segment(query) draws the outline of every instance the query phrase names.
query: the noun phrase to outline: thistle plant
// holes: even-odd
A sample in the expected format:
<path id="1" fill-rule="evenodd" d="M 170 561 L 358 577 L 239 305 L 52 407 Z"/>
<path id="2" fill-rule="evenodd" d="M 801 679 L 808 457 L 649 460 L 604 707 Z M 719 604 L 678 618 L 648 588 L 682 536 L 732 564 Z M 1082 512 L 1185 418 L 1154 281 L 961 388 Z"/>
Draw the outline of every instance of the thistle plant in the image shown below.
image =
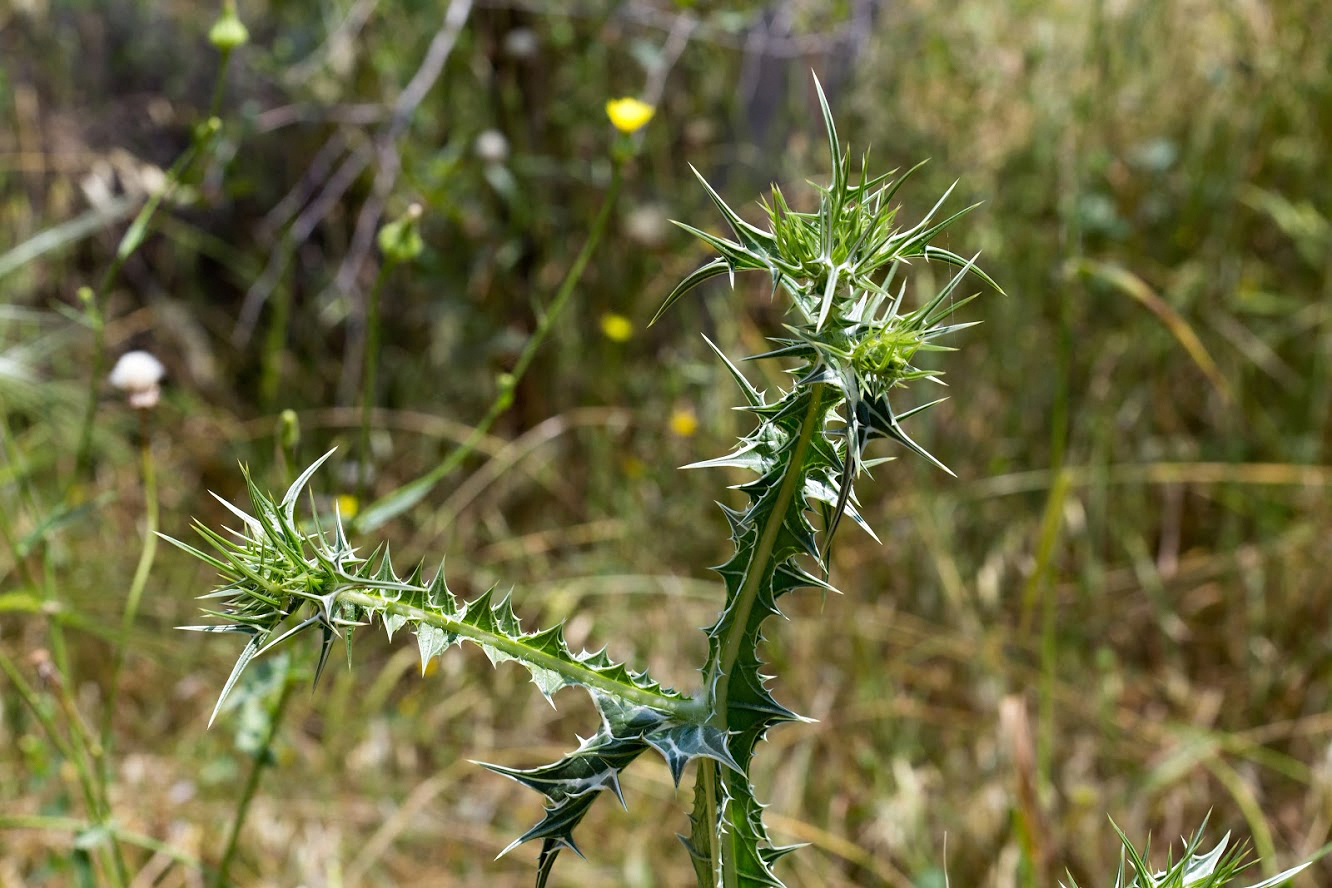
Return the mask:
<path id="1" fill-rule="evenodd" d="M 829 547 L 843 515 L 864 528 L 855 486 L 878 461 L 869 450 L 876 438 L 893 441 L 941 468 L 942 464 L 906 434 L 902 422 L 939 401 L 906 406 L 902 399 L 911 383 L 942 381 L 922 357 L 947 350 L 942 337 L 970 325 L 951 319 L 973 296 L 958 293 L 969 274 L 994 283 L 965 258 L 930 243 L 968 209 L 934 220 L 945 200 L 914 226 L 900 224 L 894 198 L 906 177 L 854 175 L 820 89 L 832 181 L 817 188 L 817 210 L 794 211 L 777 188 L 765 204 L 768 228 L 748 224 L 699 176 L 730 229 L 730 238 L 682 225 L 720 254 L 685 278 L 666 298 L 662 312 L 707 279 L 747 271 L 764 271 L 788 313 L 770 351 L 744 359 L 780 362 L 790 373 L 789 389 L 769 393 L 758 390 L 720 348 L 708 342 L 736 384 L 755 426 L 732 452 L 692 467 L 734 467 L 755 476 L 738 488 L 748 502 L 723 509 L 735 551 L 717 570 L 723 581 L 725 600 L 707 634 L 708 652 L 697 688 L 678 692 L 600 652 L 573 651 L 559 626 L 524 630 L 511 597 L 490 591 L 467 602 L 450 592 L 442 568 L 428 573 L 422 564 L 400 574 L 386 544 L 360 555 L 338 514 L 297 519 L 300 496 L 329 453 L 303 472 L 280 499 L 267 494 L 245 475 L 252 506 L 248 512 L 225 502 L 240 524 L 224 533 L 196 524 L 204 549 L 171 540 L 220 572 L 212 624 L 188 629 L 242 635 L 246 643 L 222 691 L 218 709 L 250 661 L 292 637 L 309 631 L 321 639 L 316 681 L 339 638 L 349 648 L 358 628 L 378 623 L 390 637 L 402 629 L 415 634 L 423 667 L 455 645 L 477 643 L 494 664 L 511 660 L 523 666 L 548 701 L 563 687 L 580 686 L 591 696 L 601 720 L 591 737 L 555 763 L 524 770 L 485 765 L 545 796 L 544 816 L 509 847 L 539 839 L 536 885 L 545 885 L 561 850 L 578 852 L 575 830 L 595 802 L 609 793 L 623 802 L 619 775 L 640 756 L 650 751 L 663 757 L 677 785 L 692 765 L 693 805 L 685 842 L 700 886 L 780 886 L 773 864 L 791 850 L 770 841 L 750 773 L 759 743 L 774 726 L 800 718 L 774 698 L 761 659 L 765 625 L 787 594 L 804 587 L 829 592 Z M 913 260 L 942 262 L 956 270 L 943 286 L 908 311 L 903 266 Z"/>
<path id="2" fill-rule="evenodd" d="M 1184 852 L 1179 860 L 1168 859 L 1165 870 L 1153 871 L 1147 860 L 1151 846 L 1140 852 L 1118 826 L 1114 827 L 1122 845 L 1121 861 L 1111 888 L 1220 888 L 1231 885 L 1253 861 L 1246 858 L 1246 849 L 1241 845 L 1228 850 L 1230 834 L 1226 833 L 1210 851 L 1202 851 L 1205 822 L 1184 842 Z M 1248 888 L 1273 888 L 1287 883 L 1311 864 L 1306 862 L 1248 886 Z M 1079 883 L 1070 877 L 1068 885 L 1060 883 L 1061 888 L 1080 888 Z"/>

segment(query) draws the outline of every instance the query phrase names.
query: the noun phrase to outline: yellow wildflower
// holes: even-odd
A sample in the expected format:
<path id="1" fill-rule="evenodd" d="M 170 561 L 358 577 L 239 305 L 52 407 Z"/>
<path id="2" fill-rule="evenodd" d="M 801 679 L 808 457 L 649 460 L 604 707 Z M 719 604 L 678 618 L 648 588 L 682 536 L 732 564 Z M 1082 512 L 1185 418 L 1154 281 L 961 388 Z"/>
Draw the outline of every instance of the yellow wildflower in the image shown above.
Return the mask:
<path id="1" fill-rule="evenodd" d="M 349 494 L 341 494 L 336 497 L 336 503 L 339 514 L 345 520 L 349 520 L 355 517 L 359 510 L 359 501 L 356 496 Z"/>
<path id="2" fill-rule="evenodd" d="M 627 134 L 633 133 L 640 129 L 651 119 L 655 112 L 654 107 L 638 99 L 629 97 L 611 100 L 606 103 L 606 112 L 612 124 L 620 131 Z"/>
<path id="3" fill-rule="evenodd" d="M 672 433 L 679 437 L 685 438 L 692 437 L 698 429 L 698 420 L 694 412 L 687 408 L 678 408 L 671 415 L 669 419 L 669 426 Z"/>
<path id="4" fill-rule="evenodd" d="M 601 316 L 600 325 L 602 333 L 609 339 L 615 342 L 624 342 L 631 338 L 633 331 L 632 322 L 625 316 L 614 313 L 606 313 Z"/>

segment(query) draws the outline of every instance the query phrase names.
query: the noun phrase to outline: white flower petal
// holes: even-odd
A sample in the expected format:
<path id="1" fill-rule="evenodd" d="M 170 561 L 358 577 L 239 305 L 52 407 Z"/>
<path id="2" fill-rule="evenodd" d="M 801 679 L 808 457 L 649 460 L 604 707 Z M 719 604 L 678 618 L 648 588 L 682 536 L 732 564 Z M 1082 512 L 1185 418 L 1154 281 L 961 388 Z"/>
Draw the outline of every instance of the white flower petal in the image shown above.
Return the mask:
<path id="1" fill-rule="evenodd" d="M 145 392 L 156 387 L 165 374 L 165 368 L 157 358 L 148 352 L 140 350 L 135 350 L 122 355 L 115 365 L 109 377 L 110 384 L 117 389 L 129 392 Z"/>

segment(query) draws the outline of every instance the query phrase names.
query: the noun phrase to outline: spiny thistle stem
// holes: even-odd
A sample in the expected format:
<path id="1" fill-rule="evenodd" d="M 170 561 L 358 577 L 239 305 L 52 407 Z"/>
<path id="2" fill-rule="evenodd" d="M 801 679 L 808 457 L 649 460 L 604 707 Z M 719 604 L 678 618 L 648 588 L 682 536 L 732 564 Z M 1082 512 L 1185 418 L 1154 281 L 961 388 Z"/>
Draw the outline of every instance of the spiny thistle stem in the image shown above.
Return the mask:
<path id="1" fill-rule="evenodd" d="M 341 603 L 361 608 L 368 612 L 377 611 L 404 619 L 410 624 L 431 626 L 501 652 L 512 658 L 557 673 L 570 684 L 576 684 L 618 696 L 626 701 L 670 715 L 687 722 L 697 721 L 704 712 L 703 702 L 626 685 L 605 677 L 595 669 L 569 663 L 557 656 L 545 653 L 538 647 L 510 637 L 501 632 L 486 630 L 440 613 L 391 599 L 371 591 L 348 589 L 337 596 Z"/>
<path id="2" fill-rule="evenodd" d="M 765 525 L 746 572 L 745 583 L 734 605 L 736 626 L 747 626 L 764 574 L 763 568 L 770 562 L 774 546 L 796 492 L 804 483 L 803 470 L 805 457 L 814 433 L 822 427 L 822 397 L 824 386 L 816 383 L 808 396 L 809 402 L 801 426 L 800 436 L 792 456 L 792 461 L 785 471 L 773 510 Z M 725 641 L 721 656 L 711 669 L 708 678 L 708 687 L 716 686 L 713 720 L 723 731 L 728 728 L 729 681 L 719 681 L 724 677 L 730 676 L 744 641 L 743 632 L 731 631 Z"/>
<path id="3" fill-rule="evenodd" d="M 821 432 L 826 408 L 823 397 L 825 385 L 819 383 L 811 387 L 798 438 L 783 476 L 772 511 L 768 517 L 746 570 L 745 581 L 733 605 L 735 619 L 723 644 L 721 655 L 709 673 L 708 687 L 716 687 L 713 708 L 714 723 L 724 732 L 729 732 L 730 690 L 736 664 L 746 645 L 752 648 L 755 640 L 748 637 L 751 616 L 763 584 L 772 580 L 769 574 L 777 541 L 797 493 L 805 484 L 806 456 L 815 434 Z M 717 830 L 723 838 L 715 858 L 726 888 L 736 886 L 742 870 L 741 861 L 747 839 L 736 830 Z M 715 781 L 720 776 L 728 786 L 727 796 L 743 795 L 732 784 L 738 780 L 748 782 L 747 774 L 729 772 L 722 774 L 714 768 L 706 776 L 701 768 L 695 780 Z M 721 822 L 722 811 L 718 809 L 716 786 L 702 785 L 708 801 L 708 819 L 713 822 Z M 741 757 L 742 767 L 748 763 Z"/>

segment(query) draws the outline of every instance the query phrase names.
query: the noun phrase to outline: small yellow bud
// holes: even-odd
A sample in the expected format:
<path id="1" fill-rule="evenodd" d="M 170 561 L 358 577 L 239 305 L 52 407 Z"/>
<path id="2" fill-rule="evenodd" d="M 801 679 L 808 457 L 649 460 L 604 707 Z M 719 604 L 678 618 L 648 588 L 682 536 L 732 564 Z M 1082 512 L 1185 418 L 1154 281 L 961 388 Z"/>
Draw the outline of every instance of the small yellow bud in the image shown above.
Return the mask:
<path id="1" fill-rule="evenodd" d="M 606 105 L 606 112 L 612 124 L 621 132 L 628 134 L 634 133 L 648 123 L 655 113 L 655 107 L 635 98 L 621 98 L 608 101 Z"/>
<path id="2" fill-rule="evenodd" d="M 601 316 L 600 325 L 602 333 L 613 342 L 625 342 L 633 336 L 633 326 L 631 321 L 623 315 L 612 313 L 606 313 Z"/>
<path id="3" fill-rule="evenodd" d="M 234 2 L 226 2 L 221 15 L 210 29 L 208 38 L 213 47 L 224 53 L 228 53 L 249 41 L 249 32 L 237 15 Z"/>

